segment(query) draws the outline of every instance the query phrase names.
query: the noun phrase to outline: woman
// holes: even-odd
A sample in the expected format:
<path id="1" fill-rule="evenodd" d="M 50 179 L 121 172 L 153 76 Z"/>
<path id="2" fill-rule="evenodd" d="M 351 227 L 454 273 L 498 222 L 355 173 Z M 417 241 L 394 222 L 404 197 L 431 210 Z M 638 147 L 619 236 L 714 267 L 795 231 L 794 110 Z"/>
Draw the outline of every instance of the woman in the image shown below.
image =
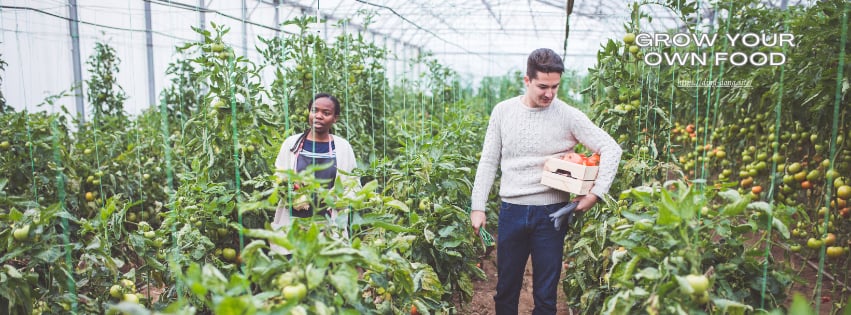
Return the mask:
<path id="1" fill-rule="evenodd" d="M 323 182 L 323 186 L 327 189 L 332 189 L 336 178 L 340 178 L 342 183 L 354 182 L 359 185 L 356 178 L 345 175 L 340 172 L 350 173 L 356 166 L 356 162 L 352 147 L 344 138 L 330 134 L 333 124 L 338 121 L 341 110 L 339 101 L 332 95 L 325 93 L 320 93 L 315 95 L 309 105 L 308 129 L 303 133 L 290 136 L 283 143 L 276 160 L 275 165 L 278 170 L 293 170 L 300 172 L 313 165 L 329 166 L 322 168 L 314 173 L 315 178 Z M 347 220 L 337 220 L 337 209 L 327 209 L 322 202 L 313 195 L 314 203 L 318 209 L 313 209 L 306 200 L 295 201 L 293 206 L 283 205 L 278 207 L 272 226 L 276 230 L 291 224 L 291 217 L 308 218 L 314 216 L 329 216 L 331 224 Z M 280 254 L 288 255 L 289 251 L 273 244 L 272 249 Z M 345 235 L 346 224 L 342 223 L 340 227 Z M 284 176 L 280 172 L 278 176 Z"/>

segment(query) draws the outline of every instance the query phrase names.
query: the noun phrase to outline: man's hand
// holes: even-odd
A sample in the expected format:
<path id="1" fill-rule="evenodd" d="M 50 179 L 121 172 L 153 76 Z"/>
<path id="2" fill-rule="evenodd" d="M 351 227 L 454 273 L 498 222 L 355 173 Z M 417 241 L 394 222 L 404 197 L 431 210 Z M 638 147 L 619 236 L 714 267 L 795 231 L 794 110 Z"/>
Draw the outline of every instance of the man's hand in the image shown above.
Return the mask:
<path id="1" fill-rule="evenodd" d="M 598 196 L 588 193 L 590 194 L 579 196 L 573 199 L 573 201 L 579 201 L 578 205 L 574 211 L 582 212 L 586 211 L 590 209 L 595 205 L 598 200 Z"/>
<path id="2" fill-rule="evenodd" d="M 472 226 L 477 234 L 479 233 L 480 228 L 484 227 L 486 223 L 486 216 L 485 211 L 481 210 L 472 210 L 470 214 L 470 217 Z"/>
<path id="3" fill-rule="evenodd" d="M 579 202 L 574 201 L 567 204 L 549 215 L 551 222 L 553 222 L 555 230 L 559 231 L 561 226 L 564 224 L 565 220 L 568 225 L 572 224 L 574 215 L 573 212 L 576 208 Z"/>

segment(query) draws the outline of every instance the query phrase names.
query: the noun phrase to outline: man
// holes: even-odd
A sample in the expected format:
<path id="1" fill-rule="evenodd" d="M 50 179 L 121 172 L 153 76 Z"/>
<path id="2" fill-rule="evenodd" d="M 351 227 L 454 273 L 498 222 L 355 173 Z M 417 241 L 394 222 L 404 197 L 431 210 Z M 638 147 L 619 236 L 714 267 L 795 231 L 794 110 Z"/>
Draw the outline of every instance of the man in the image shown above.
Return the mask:
<path id="1" fill-rule="evenodd" d="M 556 314 L 557 289 L 562 265 L 564 239 L 569 225 L 563 224 L 556 231 L 549 215 L 564 206 L 570 198 L 569 193 L 550 188 L 540 183 L 544 164 L 547 158 L 564 156 L 580 142 L 588 149 L 600 154 L 600 170 L 589 195 L 575 197 L 577 204 L 575 211 L 580 213 L 589 209 L 608 191 L 616 173 L 622 150 L 613 138 L 590 121 L 585 114 L 555 97 L 564 68 L 562 60 L 553 50 L 542 48 L 534 51 L 529 55 L 524 83 L 526 87 L 526 94 L 503 101 L 495 106 L 491 114 L 472 192 L 471 223 L 476 232 L 486 224 L 485 205 L 499 166 L 501 172 L 500 197 L 502 202 L 499 213 L 497 251 L 498 279 L 497 292 L 494 297 L 496 314 L 517 314 L 519 297 L 527 259 L 531 255 L 533 271 L 533 296 L 535 304 L 534 314 Z"/>

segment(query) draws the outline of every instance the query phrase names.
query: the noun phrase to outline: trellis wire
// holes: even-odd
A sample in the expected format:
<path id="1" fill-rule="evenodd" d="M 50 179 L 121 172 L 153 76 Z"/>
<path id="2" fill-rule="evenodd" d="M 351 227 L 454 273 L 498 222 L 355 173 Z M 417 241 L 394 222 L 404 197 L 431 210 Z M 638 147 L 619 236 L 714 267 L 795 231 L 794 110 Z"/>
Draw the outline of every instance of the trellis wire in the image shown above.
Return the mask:
<path id="1" fill-rule="evenodd" d="M 842 95 L 843 72 L 845 63 L 845 48 L 847 40 L 848 25 L 849 3 L 845 1 L 845 4 L 842 15 L 842 21 L 840 45 L 838 60 L 834 106 L 831 136 L 829 162 L 829 170 L 833 170 L 835 161 L 838 130 L 839 108 L 841 103 Z M 821 290 L 826 248 L 826 244 L 823 242 L 819 252 L 819 270 L 815 287 L 816 295 L 815 301 L 817 311 L 821 306 Z M 825 191 L 825 207 L 830 210 L 830 202 L 833 186 L 833 180 L 827 180 Z M 825 211 L 824 218 L 824 225 L 822 231 L 822 240 L 827 236 L 830 220 L 830 211 Z"/>
<path id="2" fill-rule="evenodd" d="M 178 208 L 176 202 L 176 192 L 174 186 L 173 176 L 174 170 L 172 163 L 171 148 L 168 131 L 168 120 L 166 100 L 164 97 L 160 102 L 160 127 L 163 140 L 163 147 L 165 156 L 166 170 L 166 190 L 169 196 L 169 203 L 172 222 L 177 222 L 177 217 L 179 217 Z M 173 253 L 170 257 L 171 270 L 176 273 L 182 272 L 181 268 L 178 263 L 177 258 L 180 254 L 178 243 L 178 235 L 176 229 L 176 225 L 171 225 L 172 241 L 172 249 Z M 183 303 L 182 289 L 183 283 L 181 277 L 176 277 L 176 291 L 179 304 Z"/>

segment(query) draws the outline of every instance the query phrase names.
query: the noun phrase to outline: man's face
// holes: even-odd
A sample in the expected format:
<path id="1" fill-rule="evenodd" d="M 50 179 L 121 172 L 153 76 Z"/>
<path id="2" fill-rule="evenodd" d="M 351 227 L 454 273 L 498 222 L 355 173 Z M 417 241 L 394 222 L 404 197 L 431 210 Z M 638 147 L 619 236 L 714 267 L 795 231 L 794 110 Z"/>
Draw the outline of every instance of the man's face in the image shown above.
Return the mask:
<path id="1" fill-rule="evenodd" d="M 528 105 L 533 108 L 544 107 L 549 106 L 556 97 L 558 86 L 560 82 L 561 74 L 556 72 L 545 73 L 538 71 L 535 79 L 531 79 L 527 76 L 524 77 L 524 81 L 526 85 L 526 97 L 529 103 Z"/>

